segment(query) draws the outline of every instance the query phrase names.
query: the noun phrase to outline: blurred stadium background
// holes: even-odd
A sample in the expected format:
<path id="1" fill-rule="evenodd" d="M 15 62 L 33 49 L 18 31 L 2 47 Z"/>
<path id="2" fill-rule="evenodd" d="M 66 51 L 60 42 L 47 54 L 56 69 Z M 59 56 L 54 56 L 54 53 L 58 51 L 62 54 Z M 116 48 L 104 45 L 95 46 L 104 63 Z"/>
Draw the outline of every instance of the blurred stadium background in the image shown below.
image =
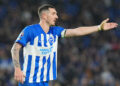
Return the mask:
<path id="1" fill-rule="evenodd" d="M 22 29 L 27 25 L 36 23 L 40 22 L 37 13 L 37 9 L 40 4 L 46 3 L 50 3 L 55 6 L 58 12 L 59 18 L 57 25 L 59 25 L 65 28 L 71 28 L 81 26 L 87 26 L 96 25 L 100 24 L 101 21 L 109 17 L 110 21 L 114 21 L 115 22 L 120 23 L 120 0 L 0 0 L 0 86 L 17 86 L 17 84 L 14 80 L 13 78 L 14 70 L 11 57 L 10 50 L 14 41 Z M 50 86 L 120 86 L 120 28 L 114 28 L 116 29 L 104 32 L 99 32 L 95 33 L 85 36 L 73 38 L 63 39 L 59 40 L 58 57 L 58 79 L 55 81 L 50 83 Z M 22 60 L 22 55 L 21 53 L 21 59 L 19 60 Z"/>

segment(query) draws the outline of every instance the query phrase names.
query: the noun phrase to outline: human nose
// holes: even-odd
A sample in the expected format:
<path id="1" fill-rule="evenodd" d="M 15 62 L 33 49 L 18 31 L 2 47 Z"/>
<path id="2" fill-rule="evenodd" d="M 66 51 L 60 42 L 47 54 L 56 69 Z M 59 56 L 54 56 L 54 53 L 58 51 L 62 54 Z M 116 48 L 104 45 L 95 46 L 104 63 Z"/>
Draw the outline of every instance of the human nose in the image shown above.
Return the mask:
<path id="1" fill-rule="evenodd" d="M 58 19 L 58 15 L 56 15 L 56 19 Z"/>

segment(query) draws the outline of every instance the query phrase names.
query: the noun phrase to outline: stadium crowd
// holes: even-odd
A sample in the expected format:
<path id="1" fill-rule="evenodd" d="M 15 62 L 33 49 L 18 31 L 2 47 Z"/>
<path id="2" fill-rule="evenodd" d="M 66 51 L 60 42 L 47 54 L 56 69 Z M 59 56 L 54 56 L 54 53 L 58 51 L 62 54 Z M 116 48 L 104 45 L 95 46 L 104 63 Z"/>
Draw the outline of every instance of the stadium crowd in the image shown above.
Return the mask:
<path id="1" fill-rule="evenodd" d="M 0 86 L 17 86 L 17 84 L 14 79 L 13 77 L 14 71 L 12 60 L 10 52 L 11 47 L 21 30 L 27 25 L 34 24 L 39 22 L 39 19 L 37 13 L 37 9 L 40 4 L 46 3 L 50 3 L 55 6 L 58 12 L 59 18 L 57 25 L 59 25 L 65 28 L 71 28 L 81 26 L 88 26 L 101 24 L 99 23 L 106 18 L 110 17 L 110 21 L 114 21 L 115 22 L 120 23 L 120 0 L 0 0 Z M 119 27 L 112 30 L 103 32 L 99 32 L 84 36 L 80 37 L 72 38 L 64 38 L 59 40 L 58 57 L 58 78 L 57 80 L 50 83 L 50 86 L 120 86 L 120 52 L 120 29 Z M 22 54 L 20 55 L 21 59 L 20 59 L 22 62 Z"/>

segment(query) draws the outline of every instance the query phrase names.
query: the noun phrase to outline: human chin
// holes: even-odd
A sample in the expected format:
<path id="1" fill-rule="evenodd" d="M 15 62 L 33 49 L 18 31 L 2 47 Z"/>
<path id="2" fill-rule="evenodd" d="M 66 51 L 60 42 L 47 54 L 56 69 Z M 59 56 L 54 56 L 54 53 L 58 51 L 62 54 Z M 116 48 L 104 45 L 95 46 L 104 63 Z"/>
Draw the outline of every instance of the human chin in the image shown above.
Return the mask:
<path id="1" fill-rule="evenodd" d="M 50 25 L 54 26 L 55 24 L 55 22 L 54 22 Z"/>

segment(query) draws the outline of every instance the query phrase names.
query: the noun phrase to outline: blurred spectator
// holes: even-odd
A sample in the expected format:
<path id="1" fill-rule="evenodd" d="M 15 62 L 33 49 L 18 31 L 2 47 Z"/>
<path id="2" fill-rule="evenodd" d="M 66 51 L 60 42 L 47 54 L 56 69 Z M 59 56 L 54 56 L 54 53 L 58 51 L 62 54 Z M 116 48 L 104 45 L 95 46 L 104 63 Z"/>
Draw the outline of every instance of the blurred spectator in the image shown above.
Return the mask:
<path id="1" fill-rule="evenodd" d="M 37 13 L 37 9 L 40 4 L 46 3 L 50 3 L 54 5 L 57 9 L 59 17 L 57 24 L 64 27 L 65 28 L 70 28 L 74 27 L 87 25 L 87 26 L 100 24 L 100 22 L 104 19 L 108 17 L 110 17 L 110 21 L 115 21 L 119 23 L 120 23 L 120 0 L 0 0 L 0 86 L 17 86 L 17 84 L 15 80 L 14 82 L 13 75 L 13 65 L 11 57 L 10 52 L 11 47 L 19 32 L 27 25 L 35 23 L 38 23 L 39 21 Z M 120 86 L 120 69 L 119 71 L 120 65 L 120 51 L 120 29 L 119 27 L 115 29 L 110 31 L 94 33 L 90 35 L 79 37 L 74 38 L 62 39 L 59 41 L 58 56 L 58 80 L 54 82 L 55 81 L 51 82 L 50 86 Z M 20 61 L 23 60 L 22 54 L 20 57 L 21 57 Z M 110 69 L 108 70 L 106 72 L 106 69 Z"/>

